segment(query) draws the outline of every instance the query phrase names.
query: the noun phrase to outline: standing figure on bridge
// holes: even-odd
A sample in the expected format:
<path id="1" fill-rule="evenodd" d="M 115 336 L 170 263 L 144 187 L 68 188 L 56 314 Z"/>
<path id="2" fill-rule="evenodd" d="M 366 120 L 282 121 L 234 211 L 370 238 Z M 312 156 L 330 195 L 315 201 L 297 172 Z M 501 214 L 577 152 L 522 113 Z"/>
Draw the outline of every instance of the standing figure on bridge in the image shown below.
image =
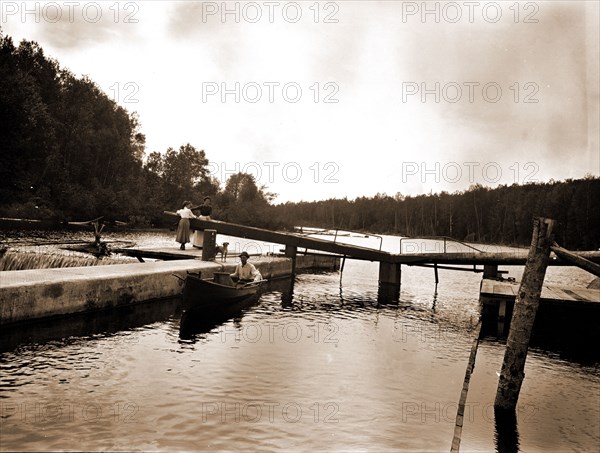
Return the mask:
<path id="1" fill-rule="evenodd" d="M 241 263 L 236 266 L 234 273 L 230 274 L 232 279 L 237 282 L 246 283 L 254 281 L 258 281 L 262 280 L 262 276 L 253 264 L 247 262 L 249 255 L 245 250 L 239 255 Z"/>
<path id="2" fill-rule="evenodd" d="M 185 251 L 185 244 L 190 242 L 190 224 L 189 219 L 192 218 L 196 218 L 196 217 L 191 210 L 192 203 L 189 201 L 184 201 L 182 209 L 177 210 L 177 214 L 181 217 L 179 221 L 176 236 L 176 242 L 180 243 L 180 249 Z"/>
<path id="3" fill-rule="evenodd" d="M 191 209 L 200 209 L 200 216 L 197 218 L 204 220 L 211 220 L 212 209 L 210 196 L 204 197 L 203 204 L 197 207 Z M 195 230 L 195 231 L 191 238 L 192 245 L 197 248 L 203 248 L 204 230 Z"/>

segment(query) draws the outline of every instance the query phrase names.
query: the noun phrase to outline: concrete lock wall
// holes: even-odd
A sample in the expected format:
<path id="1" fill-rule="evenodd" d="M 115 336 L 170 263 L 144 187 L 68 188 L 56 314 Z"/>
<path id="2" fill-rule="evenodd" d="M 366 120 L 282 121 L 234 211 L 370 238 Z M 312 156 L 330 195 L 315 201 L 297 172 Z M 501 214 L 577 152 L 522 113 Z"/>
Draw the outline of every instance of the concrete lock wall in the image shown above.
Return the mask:
<path id="1" fill-rule="evenodd" d="M 187 272 L 201 272 L 203 278 L 211 278 L 214 272 L 233 272 L 236 264 L 222 264 L 197 260 L 178 260 L 141 263 L 54 269 L 42 269 L 0 272 L 0 325 L 26 321 L 45 317 L 70 314 L 177 296 L 181 294 L 183 281 L 173 275 L 184 278 Z M 290 275 L 292 267 L 291 259 L 287 258 L 268 257 L 251 259 L 265 279 Z M 298 257 L 297 263 L 303 269 L 318 267 L 335 269 L 335 258 Z"/>

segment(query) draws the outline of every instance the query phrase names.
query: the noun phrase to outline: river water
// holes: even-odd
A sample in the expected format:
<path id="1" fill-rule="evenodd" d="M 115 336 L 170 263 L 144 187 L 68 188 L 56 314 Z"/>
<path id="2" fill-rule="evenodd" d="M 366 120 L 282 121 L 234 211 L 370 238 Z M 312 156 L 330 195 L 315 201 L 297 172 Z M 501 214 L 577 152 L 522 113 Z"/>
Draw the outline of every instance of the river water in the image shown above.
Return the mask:
<path id="1" fill-rule="evenodd" d="M 176 299 L 3 330 L 0 339 L 0 446 L 2 450 L 167 451 L 449 451 L 453 439 L 457 407 L 480 313 L 478 293 L 481 274 L 441 270 L 436 290 L 432 269 L 403 266 L 400 300 L 397 304 L 377 304 L 378 263 L 347 260 L 341 272 L 301 274 L 294 279 L 274 280 L 262 292 L 259 299 L 232 318 L 206 323 L 184 313 Z M 460 451 L 597 451 L 600 444 L 600 369 L 596 344 L 584 345 L 585 353 L 576 355 L 540 344 L 530 347 L 515 425 L 508 428 L 494 419 L 493 403 L 505 346 L 504 339 L 487 336 L 480 342 L 466 406 Z M 176 246 L 169 231 L 105 235 L 105 239 L 135 240 L 139 246 Z M 547 283 L 585 285 L 593 278 L 575 268 L 549 268 Z M 33 233 L 18 238 L 4 233 L 3 242 L 22 252 L 55 253 L 51 245 L 32 245 L 41 238 Z M 279 246 L 229 238 L 230 250 L 256 252 L 277 251 Z M 429 241 L 403 242 L 403 251 L 439 251 L 442 244 Z M 399 237 L 383 236 L 381 248 L 394 252 L 400 249 Z M 346 237 L 337 239 L 379 248 L 378 238 Z M 519 280 L 523 267 L 506 267 Z M 69 241 L 81 238 L 81 233 L 68 235 Z"/>

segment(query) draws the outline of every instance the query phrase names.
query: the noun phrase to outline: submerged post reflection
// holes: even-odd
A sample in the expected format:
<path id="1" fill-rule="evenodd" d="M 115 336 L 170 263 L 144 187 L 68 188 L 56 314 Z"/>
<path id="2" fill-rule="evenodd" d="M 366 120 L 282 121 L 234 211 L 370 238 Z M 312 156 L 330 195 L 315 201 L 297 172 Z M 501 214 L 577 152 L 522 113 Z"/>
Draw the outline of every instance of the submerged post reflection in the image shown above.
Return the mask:
<path id="1" fill-rule="evenodd" d="M 519 437 L 517 425 L 517 418 L 515 410 L 505 410 L 498 408 L 494 408 L 495 422 L 495 434 L 496 451 L 500 453 L 519 453 Z"/>

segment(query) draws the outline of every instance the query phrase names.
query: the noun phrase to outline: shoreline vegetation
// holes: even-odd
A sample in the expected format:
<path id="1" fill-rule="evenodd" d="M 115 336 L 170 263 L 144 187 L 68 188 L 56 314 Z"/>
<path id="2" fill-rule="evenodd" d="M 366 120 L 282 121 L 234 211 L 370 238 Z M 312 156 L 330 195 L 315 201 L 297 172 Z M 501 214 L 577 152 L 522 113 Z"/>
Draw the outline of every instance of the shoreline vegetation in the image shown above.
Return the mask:
<path id="1" fill-rule="evenodd" d="M 588 175 L 581 179 L 541 182 L 492 188 L 474 184 L 466 191 L 412 196 L 379 194 L 369 197 L 274 204 L 276 196 L 250 174 L 240 172 L 220 181 L 211 174 L 207 154 L 189 143 L 162 151 L 147 150 L 139 116 L 119 106 L 87 76 L 79 78 L 47 56 L 36 42 L 23 40 L 18 46 L 0 30 L 0 122 L 0 217 L 48 221 L 57 225 L 103 217 L 106 222 L 124 222 L 127 228 L 169 228 L 169 223 L 162 211 L 180 207 L 182 200 L 191 200 L 198 205 L 205 195 L 212 198 L 214 219 L 276 230 L 292 231 L 295 226 L 317 226 L 321 228 L 406 236 L 447 236 L 461 241 L 488 244 L 527 246 L 531 239 L 532 218 L 540 216 L 557 220 L 556 240 L 563 247 L 573 250 L 599 249 L 600 243 L 600 176 Z"/>

